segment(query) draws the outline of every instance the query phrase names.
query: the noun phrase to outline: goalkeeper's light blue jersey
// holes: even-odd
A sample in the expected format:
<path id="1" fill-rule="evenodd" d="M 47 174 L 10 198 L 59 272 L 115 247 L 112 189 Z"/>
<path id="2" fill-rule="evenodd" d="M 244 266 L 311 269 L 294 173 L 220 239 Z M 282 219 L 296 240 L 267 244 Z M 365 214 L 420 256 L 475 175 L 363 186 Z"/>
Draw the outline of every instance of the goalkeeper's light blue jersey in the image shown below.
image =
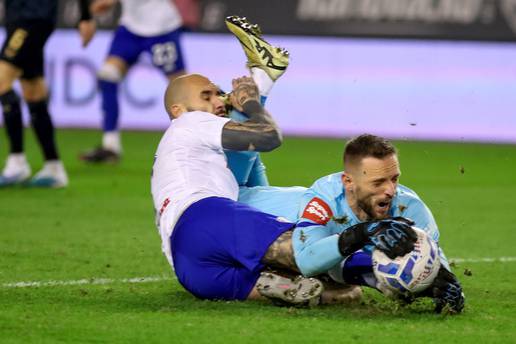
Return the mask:
<path id="1" fill-rule="evenodd" d="M 350 227 L 361 222 L 349 207 L 341 179 L 342 171 L 321 178 L 305 191 L 301 188 L 241 188 L 238 200 L 255 207 L 264 212 L 278 216 L 282 216 L 292 221 L 295 213 L 297 218 L 297 226 L 294 231 L 293 238 L 293 245 L 296 262 L 302 273 L 306 276 L 310 276 L 326 272 L 344 259 L 338 250 L 338 234 Z M 400 216 L 412 219 L 416 226 L 426 231 L 433 240 L 439 242 L 439 231 L 433 216 L 429 209 L 414 191 L 402 185 L 398 186 L 388 214 L 393 217 Z M 441 253 L 441 261 L 448 267 L 445 256 Z"/>

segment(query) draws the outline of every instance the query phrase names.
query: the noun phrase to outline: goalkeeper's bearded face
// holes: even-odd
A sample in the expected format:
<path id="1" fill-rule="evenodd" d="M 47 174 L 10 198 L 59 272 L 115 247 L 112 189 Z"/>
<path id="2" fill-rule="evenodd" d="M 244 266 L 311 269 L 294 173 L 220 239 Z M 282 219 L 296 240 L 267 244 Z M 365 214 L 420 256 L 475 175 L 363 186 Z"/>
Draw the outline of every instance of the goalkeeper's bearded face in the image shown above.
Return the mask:
<path id="1" fill-rule="evenodd" d="M 394 154 L 381 159 L 370 157 L 363 158 L 357 166 L 351 169 L 349 174 L 351 181 L 350 185 L 346 185 L 346 197 L 350 197 L 350 204 L 354 204 L 357 211 L 363 214 L 365 213 L 368 219 L 383 219 L 389 217 L 389 212 L 393 198 L 396 192 L 400 171 L 397 156 Z M 361 214 L 356 214 L 360 217 Z"/>

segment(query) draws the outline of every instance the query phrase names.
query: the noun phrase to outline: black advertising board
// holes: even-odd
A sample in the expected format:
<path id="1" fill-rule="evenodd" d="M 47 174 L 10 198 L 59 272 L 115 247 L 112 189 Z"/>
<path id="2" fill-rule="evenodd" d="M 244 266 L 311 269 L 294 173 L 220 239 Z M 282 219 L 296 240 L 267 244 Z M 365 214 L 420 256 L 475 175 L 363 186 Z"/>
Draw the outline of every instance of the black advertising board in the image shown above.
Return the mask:
<path id="1" fill-rule="evenodd" d="M 266 34 L 318 36 L 364 37 L 466 40 L 495 41 L 516 41 L 516 0 L 260 0 L 201 0 L 201 21 L 197 31 L 204 32 L 227 32 L 224 25 L 224 18 L 229 15 L 247 16 L 250 20 L 259 23 Z M 70 28 L 76 25 L 78 18 L 78 9 L 77 0 L 61 0 L 59 4 L 59 27 Z M 111 28 L 116 25 L 119 12 L 119 8 L 97 19 L 100 28 Z M 0 19 L 3 19 L 3 6 L 0 10 Z"/>

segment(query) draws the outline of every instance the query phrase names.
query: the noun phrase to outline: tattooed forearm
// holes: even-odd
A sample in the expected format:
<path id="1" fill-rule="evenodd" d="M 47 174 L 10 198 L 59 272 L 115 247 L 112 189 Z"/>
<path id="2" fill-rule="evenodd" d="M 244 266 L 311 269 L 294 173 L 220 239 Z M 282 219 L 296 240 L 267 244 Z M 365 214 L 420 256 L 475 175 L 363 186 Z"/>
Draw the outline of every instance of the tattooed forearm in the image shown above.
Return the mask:
<path id="1" fill-rule="evenodd" d="M 266 253 L 262 259 L 263 263 L 270 267 L 273 267 L 287 269 L 293 271 L 300 272 L 295 262 L 293 250 L 292 245 L 292 231 L 287 231 L 278 237 L 269 247 Z"/>
<path id="2" fill-rule="evenodd" d="M 256 84 L 251 82 L 247 83 L 241 83 L 236 86 L 233 92 L 235 98 L 236 104 L 235 104 L 237 108 L 242 108 L 247 101 L 252 100 L 259 101 L 259 93 Z"/>
<path id="3" fill-rule="evenodd" d="M 251 117 L 248 121 L 241 123 L 230 121 L 224 127 L 222 133 L 222 146 L 226 149 L 243 151 L 254 150 L 264 152 L 270 151 L 281 145 L 282 139 L 281 133 L 268 113 L 257 102 L 249 101 L 244 105 L 244 109 L 248 108 L 252 109 L 258 107 L 259 111 L 251 111 L 256 115 Z M 261 115 L 256 114 L 260 112 Z"/>
<path id="4" fill-rule="evenodd" d="M 272 150 L 281 145 L 281 137 L 275 128 L 267 124 L 260 124 L 256 123 L 252 124 L 248 123 L 247 124 L 230 121 L 224 127 L 222 133 L 222 147 L 225 149 L 240 151 L 252 151 L 267 152 Z"/>
<path id="5" fill-rule="evenodd" d="M 233 150 L 254 150 L 264 152 L 269 151 L 281 145 L 282 139 L 281 132 L 271 116 L 263 107 L 259 102 L 259 92 L 257 86 L 251 78 L 247 77 L 244 77 L 233 80 L 233 90 L 231 94 L 231 101 L 234 107 L 243 112 L 250 118 L 246 122 L 239 123 L 231 121 L 224 126 L 222 133 L 222 144 L 223 148 Z"/>
<path id="6" fill-rule="evenodd" d="M 247 122 L 260 123 L 267 123 L 276 128 L 277 126 L 271 115 L 268 113 L 258 101 L 252 101 L 248 100 L 244 105 L 242 111 L 247 115 L 249 119 Z"/>

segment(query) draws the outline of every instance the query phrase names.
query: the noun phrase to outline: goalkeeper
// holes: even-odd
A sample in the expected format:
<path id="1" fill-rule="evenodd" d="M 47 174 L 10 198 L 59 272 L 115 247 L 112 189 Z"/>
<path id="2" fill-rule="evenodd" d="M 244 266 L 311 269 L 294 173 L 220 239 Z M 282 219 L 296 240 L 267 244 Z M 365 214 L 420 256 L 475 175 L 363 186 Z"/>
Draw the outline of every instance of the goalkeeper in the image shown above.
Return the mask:
<path id="1" fill-rule="evenodd" d="M 390 249 L 392 245 L 409 248 L 414 239 L 410 231 L 404 230 L 414 224 L 425 231 L 435 242 L 439 242 L 439 232 L 431 212 L 413 190 L 398 184 L 400 172 L 396 149 L 387 141 L 379 137 L 371 135 L 361 135 L 347 143 L 344 154 L 344 170 L 319 179 L 310 188 L 303 192 L 301 188 L 274 188 L 264 187 L 241 189 L 239 200 L 268 213 L 279 216 L 285 216 L 290 220 L 297 220 L 297 226 L 292 233 L 292 247 L 297 267 L 305 277 L 327 272 L 338 282 L 365 285 L 376 287 L 372 269 L 371 252 L 373 245 L 380 248 L 392 258 L 400 253 Z M 462 311 L 464 304 L 464 296 L 459 282 L 450 269 L 445 256 L 440 249 L 441 269 L 434 283 L 423 296 L 432 296 L 436 304 L 436 310 L 441 311 L 446 304 L 449 310 L 457 313 Z M 379 237 L 367 237 L 372 232 L 380 231 L 387 227 L 391 228 L 384 233 L 387 240 L 376 241 Z M 399 240 L 407 242 L 399 244 Z M 405 219 L 410 218 L 413 222 Z"/>

